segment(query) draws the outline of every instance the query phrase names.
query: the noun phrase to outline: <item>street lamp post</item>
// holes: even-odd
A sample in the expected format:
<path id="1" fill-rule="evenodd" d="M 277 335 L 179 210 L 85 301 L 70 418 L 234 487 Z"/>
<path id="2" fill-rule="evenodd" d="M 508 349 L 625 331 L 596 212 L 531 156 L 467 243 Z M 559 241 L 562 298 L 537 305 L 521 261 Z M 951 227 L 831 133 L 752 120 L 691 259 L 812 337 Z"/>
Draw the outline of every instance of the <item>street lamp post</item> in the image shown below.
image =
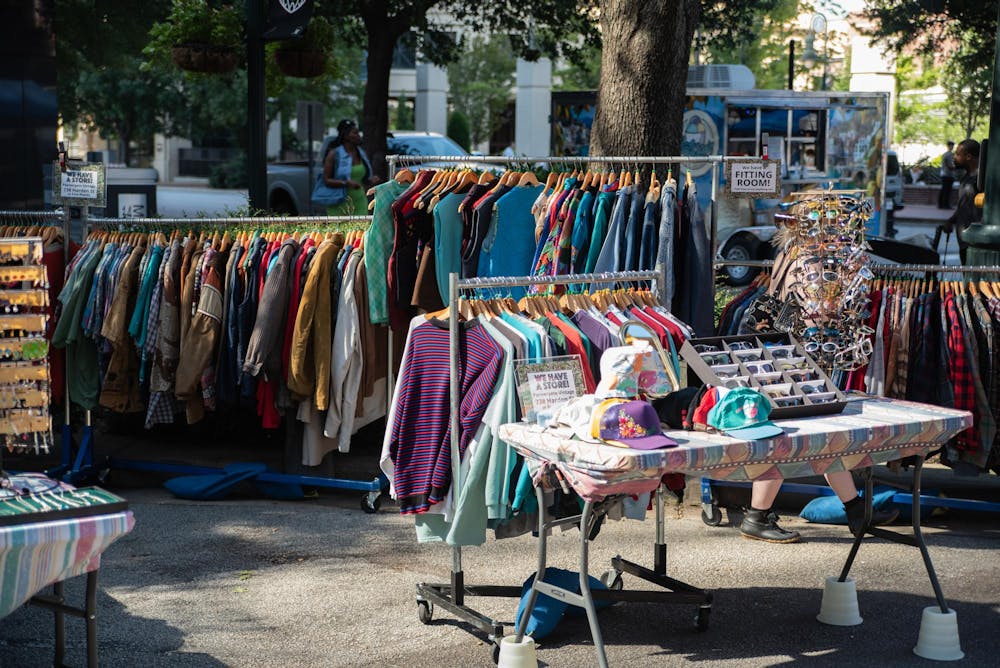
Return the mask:
<path id="1" fill-rule="evenodd" d="M 824 14 L 816 12 L 811 19 L 810 30 L 806 37 L 805 46 L 802 57 L 803 64 L 810 68 L 815 65 L 818 59 L 814 46 L 815 38 L 817 33 L 823 33 L 823 44 L 824 50 L 822 58 L 823 68 L 821 86 L 821 90 L 827 90 L 828 56 L 828 49 L 829 45 L 827 20 Z"/>

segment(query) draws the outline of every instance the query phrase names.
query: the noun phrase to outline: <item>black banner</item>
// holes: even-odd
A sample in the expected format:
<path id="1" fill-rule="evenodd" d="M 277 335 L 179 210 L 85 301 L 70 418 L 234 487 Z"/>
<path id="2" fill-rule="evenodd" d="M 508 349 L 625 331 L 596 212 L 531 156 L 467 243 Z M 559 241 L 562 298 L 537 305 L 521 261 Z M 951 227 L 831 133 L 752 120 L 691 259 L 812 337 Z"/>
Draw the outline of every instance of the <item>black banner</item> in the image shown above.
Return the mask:
<path id="1" fill-rule="evenodd" d="M 302 36 L 313 14 L 314 6 L 314 0 L 268 0 L 267 19 L 264 31 L 264 40 L 269 41 L 276 41 Z"/>

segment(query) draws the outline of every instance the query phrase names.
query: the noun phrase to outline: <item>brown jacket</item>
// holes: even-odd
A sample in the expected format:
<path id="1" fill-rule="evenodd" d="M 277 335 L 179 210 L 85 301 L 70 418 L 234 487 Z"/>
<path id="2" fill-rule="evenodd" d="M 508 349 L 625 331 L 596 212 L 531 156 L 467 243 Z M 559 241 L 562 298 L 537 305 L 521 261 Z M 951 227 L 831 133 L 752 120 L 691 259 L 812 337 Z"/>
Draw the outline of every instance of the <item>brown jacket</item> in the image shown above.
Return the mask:
<path id="1" fill-rule="evenodd" d="M 344 234 L 336 233 L 332 240 L 324 240 L 318 248 L 310 266 L 295 322 L 291 343 L 288 386 L 293 395 L 302 398 L 313 396 L 315 408 L 319 410 L 327 410 L 329 406 L 329 384 L 332 346 L 332 316 L 331 283 L 336 259 L 344 245 Z M 317 385 L 317 378 L 322 380 Z"/>

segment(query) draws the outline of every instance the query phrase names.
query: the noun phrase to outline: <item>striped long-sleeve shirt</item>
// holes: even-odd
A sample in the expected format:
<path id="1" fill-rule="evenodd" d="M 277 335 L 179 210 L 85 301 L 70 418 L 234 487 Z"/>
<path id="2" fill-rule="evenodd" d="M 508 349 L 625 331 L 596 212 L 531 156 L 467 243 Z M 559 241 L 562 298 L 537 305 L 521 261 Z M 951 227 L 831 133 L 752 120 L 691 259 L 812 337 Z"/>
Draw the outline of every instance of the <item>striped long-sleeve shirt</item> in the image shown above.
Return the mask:
<path id="1" fill-rule="evenodd" d="M 429 321 L 418 326 L 411 332 L 407 345 L 407 363 L 401 374 L 391 430 L 389 449 L 394 465 L 394 485 L 402 514 L 422 513 L 445 498 L 452 479 L 450 435 L 450 413 L 449 332 L 439 324 Z M 492 396 L 494 385 L 499 375 L 503 356 L 502 349 L 474 322 L 462 326 L 459 371 L 461 401 L 459 415 L 460 434 L 459 451 L 461 456 L 478 428 Z"/>

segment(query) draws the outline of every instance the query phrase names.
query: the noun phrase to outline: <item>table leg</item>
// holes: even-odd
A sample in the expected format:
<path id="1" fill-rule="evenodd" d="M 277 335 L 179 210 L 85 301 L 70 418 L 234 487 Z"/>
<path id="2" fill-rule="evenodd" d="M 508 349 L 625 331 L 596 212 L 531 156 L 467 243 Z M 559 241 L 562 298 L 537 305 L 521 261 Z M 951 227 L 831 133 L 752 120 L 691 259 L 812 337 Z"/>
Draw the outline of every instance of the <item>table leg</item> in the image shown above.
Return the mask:
<path id="1" fill-rule="evenodd" d="M 87 573 L 84 615 L 86 630 L 88 668 L 98 668 L 98 654 L 97 625 L 96 621 L 98 570 Z"/>
<path id="2" fill-rule="evenodd" d="M 912 488 L 912 511 L 911 525 L 914 536 L 910 537 L 888 530 L 870 526 L 872 515 L 872 500 L 873 488 L 871 467 L 864 470 L 865 486 L 864 498 L 865 504 L 864 524 L 855 537 L 851 550 L 839 578 L 840 583 L 846 580 L 866 533 L 894 542 L 914 546 L 919 549 L 938 605 L 945 615 L 949 610 L 922 534 L 920 523 L 920 505 L 922 469 L 924 462 L 924 456 L 916 456 L 915 461 Z"/>
<path id="3" fill-rule="evenodd" d="M 521 618 L 517 626 L 515 637 L 515 643 L 521 643 L 526 632 L 529 619 L 535 605 L 539 591 L 538 583 L 543 582 L 546 568 L 547 552 L 547 535 L 545 498 L 540 485 L 536 485 L 535 490 L 538 508 L 538 563 L 532 586 Z"/>
<path id="4" fill-rule="evenodd" d="M 580 521 L 580 566 L 579 571 L 580 589 L 590 628 L 599 666 L 604 668 L 608 666 L 603 640 L 590 588 L 589 577 L 589 547 L 591 527 L 593 516 L 593 502 L 588 500 L 585 504 Z"/>
<path id="5" fill-rule="evenodd" d="M 65 620 L 64 613 L 58 609 L 53 609 L 54 619 L 54 639 L 55 649 L 54 666 L 64 666 L 65 644 Z M 53 584 L 53 598 L 56 603 L 60 605 L 64 604 L 64 582 L 60 581 Z"/>

